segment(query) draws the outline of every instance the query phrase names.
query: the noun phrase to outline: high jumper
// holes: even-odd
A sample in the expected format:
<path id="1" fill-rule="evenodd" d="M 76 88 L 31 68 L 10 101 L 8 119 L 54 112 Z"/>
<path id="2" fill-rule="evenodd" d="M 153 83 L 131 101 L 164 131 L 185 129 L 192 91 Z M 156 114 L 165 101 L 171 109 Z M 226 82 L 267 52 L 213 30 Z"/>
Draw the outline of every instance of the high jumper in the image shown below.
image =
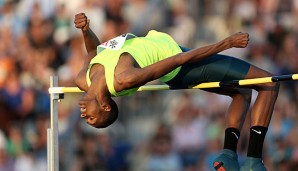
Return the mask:
<path id="1" fill-rule="evenodd" d="M 77 29 L 81 29 L 88 55 L 84 60 L 84 64 L 76 79 L 76 84 L 81 90 L 86 92 L 84 96 L 79 102 L 80 106 L 81 116 L 90 125 L 97 128 L 103 128 L 112 124 L 118 118 L 118 108 L 112 97 L 131 95 L 135 93 L 139 87 L 144 85 L 148 82 L 153 80 L 158 79 L 173 88 L 180 89 L 191 87 L 204 82 L 228 82 L 233 80 L 250 79 L 264 77 L 272 77 L 272 74 L 249 63 L 234 57 L 218 54 L 223 51 L 230 48 L 245 48 L 249 40 L 249 33 L 236 33 L 216 43 L 206 46 L 193 49 L 192 50 L 179 45 L 167 34 L 152 30 L 144 37 L 138 37 L 130 33 L 124 34 L 101 44 L 98 38 L 89 27 L 90 21 L 84 13 L 80 13 L 75 16 L 74 22 Z M 239 171 L 237 170 L 245 171 L 249 170 L 264 171 L 266 169 L 262 161 L 262 153 L 263 145 L 278 94 L 279 88 L 279 82 L 269 82 L 261 84 L 247 85 L 243 87 L 227 86 L 215 88 L 202 89 L 202 90 L 223 95 L 230 96 L 232 100 L 227 113 L 227 118 L 223 151 L 215 160 L 213 164 L 216 170 Z M 251 123 L 249 143 L 245 164 L 240 168 L 237 157 L 237 145 L 244 120 L 250 106 L 252 93 L 253 89 L 259 92 L 251 112 Z"/>

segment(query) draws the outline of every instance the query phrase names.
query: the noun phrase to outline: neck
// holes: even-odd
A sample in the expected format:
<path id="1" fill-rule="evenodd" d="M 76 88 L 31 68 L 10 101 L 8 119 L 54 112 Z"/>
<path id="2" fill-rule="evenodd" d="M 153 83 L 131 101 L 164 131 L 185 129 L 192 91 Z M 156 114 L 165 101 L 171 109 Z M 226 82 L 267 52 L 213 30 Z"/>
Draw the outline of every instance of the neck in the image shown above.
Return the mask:
<path id="1" fill-rule="evenodd" d="M 110 94 L 107 88 L 105 77 L 104 68 L 100 65 L 94 65 L 91 70 L 90 73 L 91 84 L 88 91 L 87 92 L 86 97 L 91 98 L 96 98 L 96 99 L 99 103 L 100 104 L 104 104 L 109 103 L 111 96 L 110 98 Z"/>
<path id="2" fill-rule="evenodd" d="M 99 105 L 104 106 L 102 105 L 107 105 L 108 104 L 109 106 L 111 98 L 110 96 L 102 95 L 98 94 L 96 97 L 97 102 L 98 100 Z"/>

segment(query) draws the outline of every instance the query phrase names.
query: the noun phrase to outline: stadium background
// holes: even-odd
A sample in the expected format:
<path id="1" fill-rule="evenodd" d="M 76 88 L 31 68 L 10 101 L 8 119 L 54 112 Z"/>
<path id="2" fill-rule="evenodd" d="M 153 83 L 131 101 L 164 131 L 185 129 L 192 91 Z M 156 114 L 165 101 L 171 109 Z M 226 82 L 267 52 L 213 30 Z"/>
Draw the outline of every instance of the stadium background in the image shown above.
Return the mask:
<path id="1" fill-rule="evenodd" d="M 86 53 L 80 31 L 74 28 L 73 20 L 76 13 L 84 11 L 91 20 L 91 27 L 103 42 L 120 34 L 128 32 L 143 36 L 151 29 L 167 32 L 180 44 L 192 48 L 213 43 L 239 31 L 250 33 L 250 43 L 246 49 L 231 49 L 223 52 L 246 60 L 277 75 L 281 74 L 298 73 L 298 0 L 127 0 L 0 0 L 0 167 L 0 171 L 46 171 L 46 129 L 49 124 L 49 96 L 47 92 L 50 75 L 58 75 L 62 86 L 75 86 L 74 79 L 79 70 Z M 100 130 L 93 129 L 79 119 L 78 101 L 81 94 L 67 94 L 59 106 L 60 171 L 178 171 L 209 170 L 213 159 L 222 147 L 225 124 L 225 115 L 230 99 L 225 97 L 194 90 L 172 91 L 142 92 L 130 97 L 116 98 L 120 108 L 120 116 L 117 122 L 109 128 Z M 296 82 L 283 82 L 264 147 L 264 161 L 270 171 L 298 170 L 298 113 L 297 108 L 298 86 Z M 246 154 L 248 137 L 249 120 L 242 131 L 238 150 L 241 164 Z"/>

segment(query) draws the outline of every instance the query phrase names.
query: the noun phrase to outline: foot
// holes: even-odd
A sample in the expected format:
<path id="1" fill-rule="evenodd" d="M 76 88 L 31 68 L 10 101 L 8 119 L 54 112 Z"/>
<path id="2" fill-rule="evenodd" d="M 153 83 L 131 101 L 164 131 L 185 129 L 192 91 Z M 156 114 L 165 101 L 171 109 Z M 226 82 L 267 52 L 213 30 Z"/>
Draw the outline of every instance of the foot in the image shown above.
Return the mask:
<path id="1" fill-rule="evenodd" d="M 264 165 L 262 159 L 258 158 L 248 157 L 247 158 L 245 161 L 244 165 L 241 167 L 240 171 L 267 171 L 267 170 Z"/>
<path id="2" fill-rule="evenodd" d="M 228 149 L 224 149 L 220 155 L 214 160 L 213 165 L 216 171 L 239 171 L 240 169 L 239 165 L 238 160 L 237 154 L 233 151 Z"/>

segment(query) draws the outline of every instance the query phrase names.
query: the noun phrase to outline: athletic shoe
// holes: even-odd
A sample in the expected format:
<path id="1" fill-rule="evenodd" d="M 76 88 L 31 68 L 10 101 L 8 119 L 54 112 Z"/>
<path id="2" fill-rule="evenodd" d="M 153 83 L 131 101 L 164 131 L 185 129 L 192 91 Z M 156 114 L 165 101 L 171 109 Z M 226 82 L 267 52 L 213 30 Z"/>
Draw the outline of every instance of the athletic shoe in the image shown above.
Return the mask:
<path id="1" fill-rule="evenodd" d="M 216 171 L 239 171 L 240 167 L 238 162 L 238 158 L 237 154 L 233 151 L 228 149 L 224 149 L 220 155 L 214 160 L 213 165 Z"/>
<path id="2" fill-rule="evenodd" d="M 251 157 L 247 157 L 244 164 L 241 168 L 240 171 L 267 171 L 267 170 L 264 165 L 262 159 L 258 158 Z"/>

